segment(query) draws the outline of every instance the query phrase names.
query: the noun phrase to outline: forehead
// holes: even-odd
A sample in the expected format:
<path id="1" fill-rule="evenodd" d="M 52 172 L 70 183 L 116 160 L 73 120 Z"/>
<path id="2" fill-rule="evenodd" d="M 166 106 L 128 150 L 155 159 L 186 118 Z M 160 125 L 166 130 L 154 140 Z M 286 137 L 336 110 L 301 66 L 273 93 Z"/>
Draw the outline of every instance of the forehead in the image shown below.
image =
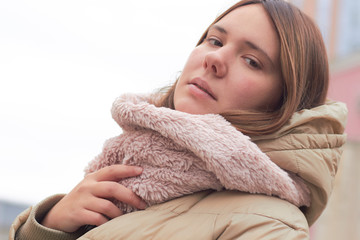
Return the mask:
<path id="1" fill-rule="evenodd" d="M 213 25 L 219 26 L 225 29 L 232 38 L 239 40 L 246 40 L 254 43 L 262 48 L 267 51 L 270 56 L 275 59 L 278 57 L 280 47 L 280 43 L 278 35 L 273 23 L 263 6 L 260 4 L 249 4 L 251 5 L 242 6 L 235 9 L 226 15 L 216 23 Z"/>

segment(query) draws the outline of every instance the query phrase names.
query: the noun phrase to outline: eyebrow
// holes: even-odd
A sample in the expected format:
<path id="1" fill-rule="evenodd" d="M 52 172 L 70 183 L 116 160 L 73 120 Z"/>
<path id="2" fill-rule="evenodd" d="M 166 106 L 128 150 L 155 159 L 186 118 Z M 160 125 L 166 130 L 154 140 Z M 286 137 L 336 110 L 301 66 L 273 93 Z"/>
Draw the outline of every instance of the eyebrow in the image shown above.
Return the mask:
<path id="1" fill-rule="evenodd" d="M 261 53 L 266 57 L 273 67 L 275 67 L 275 64 L 274 63 L 268 54 L 261 48 L 252 42 L 248 41 L 245 41 L 245 44 L 249 47 Z"/>
<path id="2" fill-rule="evenodd" d="M 275 65 L 273 61 L 267 53 L 267 52 L 254 43 L 250 41 L 246 40 L 248 41 L 245 41 L 245 45 L 246 45 L 250 48 L 254 50 L 259 52 L 266 57 L 273 67 L 275 67 Z M 213 28 L 220 32 L 224 34 L 228 34 L 228 32 L 222 27 L 218 25 L 213 25 L 209 28 L 208 32 Z"/>
<path id="3" fill-rule="evenodd" d="M 222 27 L 218 25 L 213 25 L 209 28 L 209 32 L 212 28 L 214 28 L 220 32 L 226 34 L 227 34 L 227 31 Z"/>

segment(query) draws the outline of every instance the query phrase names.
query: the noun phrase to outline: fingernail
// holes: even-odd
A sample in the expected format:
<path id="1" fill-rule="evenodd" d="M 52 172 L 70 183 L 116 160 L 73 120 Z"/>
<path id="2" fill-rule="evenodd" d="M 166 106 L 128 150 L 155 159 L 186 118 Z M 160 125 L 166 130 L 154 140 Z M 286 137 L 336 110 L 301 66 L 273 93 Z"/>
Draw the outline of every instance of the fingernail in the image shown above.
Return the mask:
<path id="1" fill-rule="evenodd" d="M 135 171 L 137 174 L 141 174 L 143 170 L 141 167 L 135 167 Z"/>
<path id="2" fill-rule="evenodd" d="M 139 204 L 140 208 L 141 209 L 145 209 L 147 206 L 148 205 L 144 202 L 140 202 L 140 206 Z"/>

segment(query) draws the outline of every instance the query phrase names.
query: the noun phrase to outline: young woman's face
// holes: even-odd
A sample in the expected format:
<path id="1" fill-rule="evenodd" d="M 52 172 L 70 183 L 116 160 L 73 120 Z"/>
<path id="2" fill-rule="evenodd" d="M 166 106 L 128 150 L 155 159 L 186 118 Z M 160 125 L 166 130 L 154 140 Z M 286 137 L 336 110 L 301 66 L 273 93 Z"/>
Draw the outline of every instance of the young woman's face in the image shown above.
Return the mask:
<path id="1" fill-rule="evenodd" d="M 189 57 L 175 88 L 174 101 L 175 109 L 181 111 L 194 114 L 221 113 L 232 110 L 266 110 L 273 109 L 278 103 L 281 96 L 282 86 L 279 59 L 280 45 L 278 36 L 270 19 L 261 4 L 253 4 L 235 9 L 210 28 L 206 38 L 203 43 L 195 48 Z"/>

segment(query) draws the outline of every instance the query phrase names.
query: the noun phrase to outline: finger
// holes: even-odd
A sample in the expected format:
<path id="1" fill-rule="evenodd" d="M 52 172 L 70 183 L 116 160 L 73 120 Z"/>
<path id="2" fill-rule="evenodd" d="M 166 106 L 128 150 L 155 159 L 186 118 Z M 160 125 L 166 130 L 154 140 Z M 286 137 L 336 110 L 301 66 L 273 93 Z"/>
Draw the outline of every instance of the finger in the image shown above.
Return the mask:
<path id="1" fill-rule="evenodd" d="M 84 220 L 85 221 L 80 224 L 83 225 L 92 225 L 99 226 L 109 221 L 110 220 L 103 215 L 99 213 L 93 211 L 87 210 L 85 211 L 84 211 L 82 215 Z"/>
<path id="2" fill-rule="evenodd" d="M 123 214 L 123 212 L 113 203 L 109 200 L 100 198 L 93 198 L 87 202 L 89 203 L 88 206 L 85 208 L 88 210 L 99 213 L 103 215 L 104 215 L 110 219 L 116 218 L 117 217 Z"/>
<path id="3" fill-rule="evenodd" d="M 144 201 L 133 192 L 131 190 L 120 184 L 115 182 L 99 182 L 92 192 L 95 196 L 102 198 L 113 198 L 119 201 L 130 205 L 139 209 L 145 209 L 147 205 Z"/>
<path id="4" fill-rule="evenodd" d="M 112 166 L 108 166 L 101 169 L 96 172 L 92 173 L 92 178 L 93 176 L 96 181 L 113 181 L 120 180 L 124 178 L 137 176 L 141 174 L 142 172 L 142 168 L 136 166 L 118 165 L 110 165 Z"/>
<path id="5" fill-rule="evenodd" d="M 74 216 L 67 217 L 67 219 L 63 221 L 60 221 L 57 225 L 53 226 L 54 225 L 43 225 L 46 226 L 46 227 L 65 232 L 71 233 L 77 231 L 81 226 L 88 225 L 92 225 L 99 226 L 109 221 L 110 220 L 103 215 L 99 213 L 83 209 L 84 210 L 78 213 Z M 44 224 L 44 222 L 41 223 Z"/>

